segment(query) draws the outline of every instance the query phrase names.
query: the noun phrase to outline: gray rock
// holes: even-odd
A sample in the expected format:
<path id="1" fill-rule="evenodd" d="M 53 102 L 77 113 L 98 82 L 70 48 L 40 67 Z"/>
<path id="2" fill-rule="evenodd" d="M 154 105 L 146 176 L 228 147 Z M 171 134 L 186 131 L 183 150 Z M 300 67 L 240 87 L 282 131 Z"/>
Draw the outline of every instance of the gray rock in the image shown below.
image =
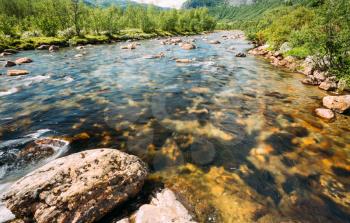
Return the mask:
<path id="1" fill-rule="evenodd" d="M 16 63 L 12 61 L 6 61 L 5 65 L 3 66 L 6 67 L 11 67 L 16 66 Z"/>
<path id="2" fill-rule="evenodd" d="M 52 44 L 49 48 L 50 53 L 51 52 L 55 52 L 59 50 L 59 46 L 53 45 Z"/>
<path id="3" fill-rule="evenodd" d="M 96 149 L 70 155 L 53 161 L 27 175 L 13 184 L 3 199 L 7 207 L 15 214 L 17 218 L 31 218 L 37 223 L 56 222 L 62 223 L 69 222 L 71 223 L 84 222 L 88 223 L 97 221 L 114 208 L 129 198 L 134 196 L 140 191 L 147 176 L 147 169 L 145 164 L 141 160 L 134 156 L 112 149 Z"/>

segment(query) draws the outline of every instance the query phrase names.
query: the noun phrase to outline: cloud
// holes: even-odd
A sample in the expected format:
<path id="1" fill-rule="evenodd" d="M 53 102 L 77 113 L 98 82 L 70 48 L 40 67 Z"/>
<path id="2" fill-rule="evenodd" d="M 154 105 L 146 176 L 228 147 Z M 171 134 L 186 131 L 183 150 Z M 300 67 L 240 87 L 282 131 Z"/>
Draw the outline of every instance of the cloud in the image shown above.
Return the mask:
<path id="1" fill-rule="evenodd" d="M 182 5 L 186 0 L 133 0 L 141 3 L 152 4 L 163 7 L 180 8 Z"/>

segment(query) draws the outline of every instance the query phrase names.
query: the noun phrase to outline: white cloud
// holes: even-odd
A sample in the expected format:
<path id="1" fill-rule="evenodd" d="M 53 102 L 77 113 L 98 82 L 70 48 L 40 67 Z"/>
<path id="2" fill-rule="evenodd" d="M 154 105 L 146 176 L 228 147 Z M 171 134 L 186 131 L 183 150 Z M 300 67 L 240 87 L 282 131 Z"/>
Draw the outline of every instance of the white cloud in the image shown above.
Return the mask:
<path id="1" fill-rule="evenodd" d="M 141 3 L 152 4 L 163 7 L 180 8 L 182 5 L 186 0 L 133 0 Z"/>

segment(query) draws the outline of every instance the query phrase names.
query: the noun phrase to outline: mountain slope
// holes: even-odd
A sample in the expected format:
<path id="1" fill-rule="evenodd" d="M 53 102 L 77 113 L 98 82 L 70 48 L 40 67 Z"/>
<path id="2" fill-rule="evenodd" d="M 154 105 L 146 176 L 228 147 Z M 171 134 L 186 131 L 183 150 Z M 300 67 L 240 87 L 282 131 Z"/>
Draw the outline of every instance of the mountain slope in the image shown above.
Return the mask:
<path id="1" fill-rule="evenodd" d="M 85 3 L 92 6 L 96 6 L 107 7 L 113 5 L 118 6 L 125 7 L 129 5 L 138 5 L 139 3 L 129 0 L 84 0 Z"/>

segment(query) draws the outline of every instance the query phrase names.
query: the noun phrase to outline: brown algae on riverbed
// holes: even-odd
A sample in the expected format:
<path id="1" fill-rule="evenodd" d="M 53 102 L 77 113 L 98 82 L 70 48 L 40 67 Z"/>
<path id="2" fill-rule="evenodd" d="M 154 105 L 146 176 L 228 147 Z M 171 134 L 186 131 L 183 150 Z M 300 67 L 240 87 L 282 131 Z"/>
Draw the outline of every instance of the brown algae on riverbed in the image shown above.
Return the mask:
<path id="1" fill-rule="evenodd" d="M 347 222 L 350 215 L 350 162 L 349 158 L 350 144 L 350 117 L 346 114 L 337 116 L 335 122 L 326 122 L 314 116 L 313 111 L 320 106 L 320 101 L 326 93 L 316 88 L 300 84 L 301 75 L 277 70 L 263 60 L 257 57 L 235 58 L 236 52 L 227 51 L 232 45 L 238 53 L 251 47 L 246 41 L 239 39 L 228 39 L 217 45 L 210 44 L 199 36 L 195 38 L 198 49 L 186 51 L 177 46 L 160 45 L 158 40 L 142 41 L 140 46 L 132 52 L 121 51 L 118 44 L 87 47 L 85 55 L 81 59 L 71 60 L 77 52 L 73 49 L 64 49 L 55 54 L 27 52 L 21 53 L 37 61 L 42 61 L 42 65 L 22 65 L 31 71 L 32 76 L 17 78 L 2 77 L 0 88 L 16 85 L 21 91 L 0 98 L 1 114 L 0 136 L 3 143 L 20 138 L 40 129 L 50 129 L 49 135 L 70 139 L 71 143 L 67 154 L 99 147 L 112 147 L 137 155 L 147 162 L 152 172 L 150 182 L 162 183 L 177 192 L 188 208 L 196 214 L 199 222 Z M 2 183 L 16 179 L 26 172 L 11 166 L 5 156 L 1 154 L 2 175 L 0 179 Z M 1 144 L 2 151 L 8 154 L 16 154 L 23 146 L 18 144 L 9 146 Z M 197 58 L 192 63 L 185 66 L 177 66 L 173 58 Z M 164 58 L 149 60 L 142 59 L 145 53 L 154 55 L 160 52 L 167 52 Z M 206 35 L 209 40 L 220 39 L 222 32 Z M 50 77 L 30 80 L 35 74 Z"/>

